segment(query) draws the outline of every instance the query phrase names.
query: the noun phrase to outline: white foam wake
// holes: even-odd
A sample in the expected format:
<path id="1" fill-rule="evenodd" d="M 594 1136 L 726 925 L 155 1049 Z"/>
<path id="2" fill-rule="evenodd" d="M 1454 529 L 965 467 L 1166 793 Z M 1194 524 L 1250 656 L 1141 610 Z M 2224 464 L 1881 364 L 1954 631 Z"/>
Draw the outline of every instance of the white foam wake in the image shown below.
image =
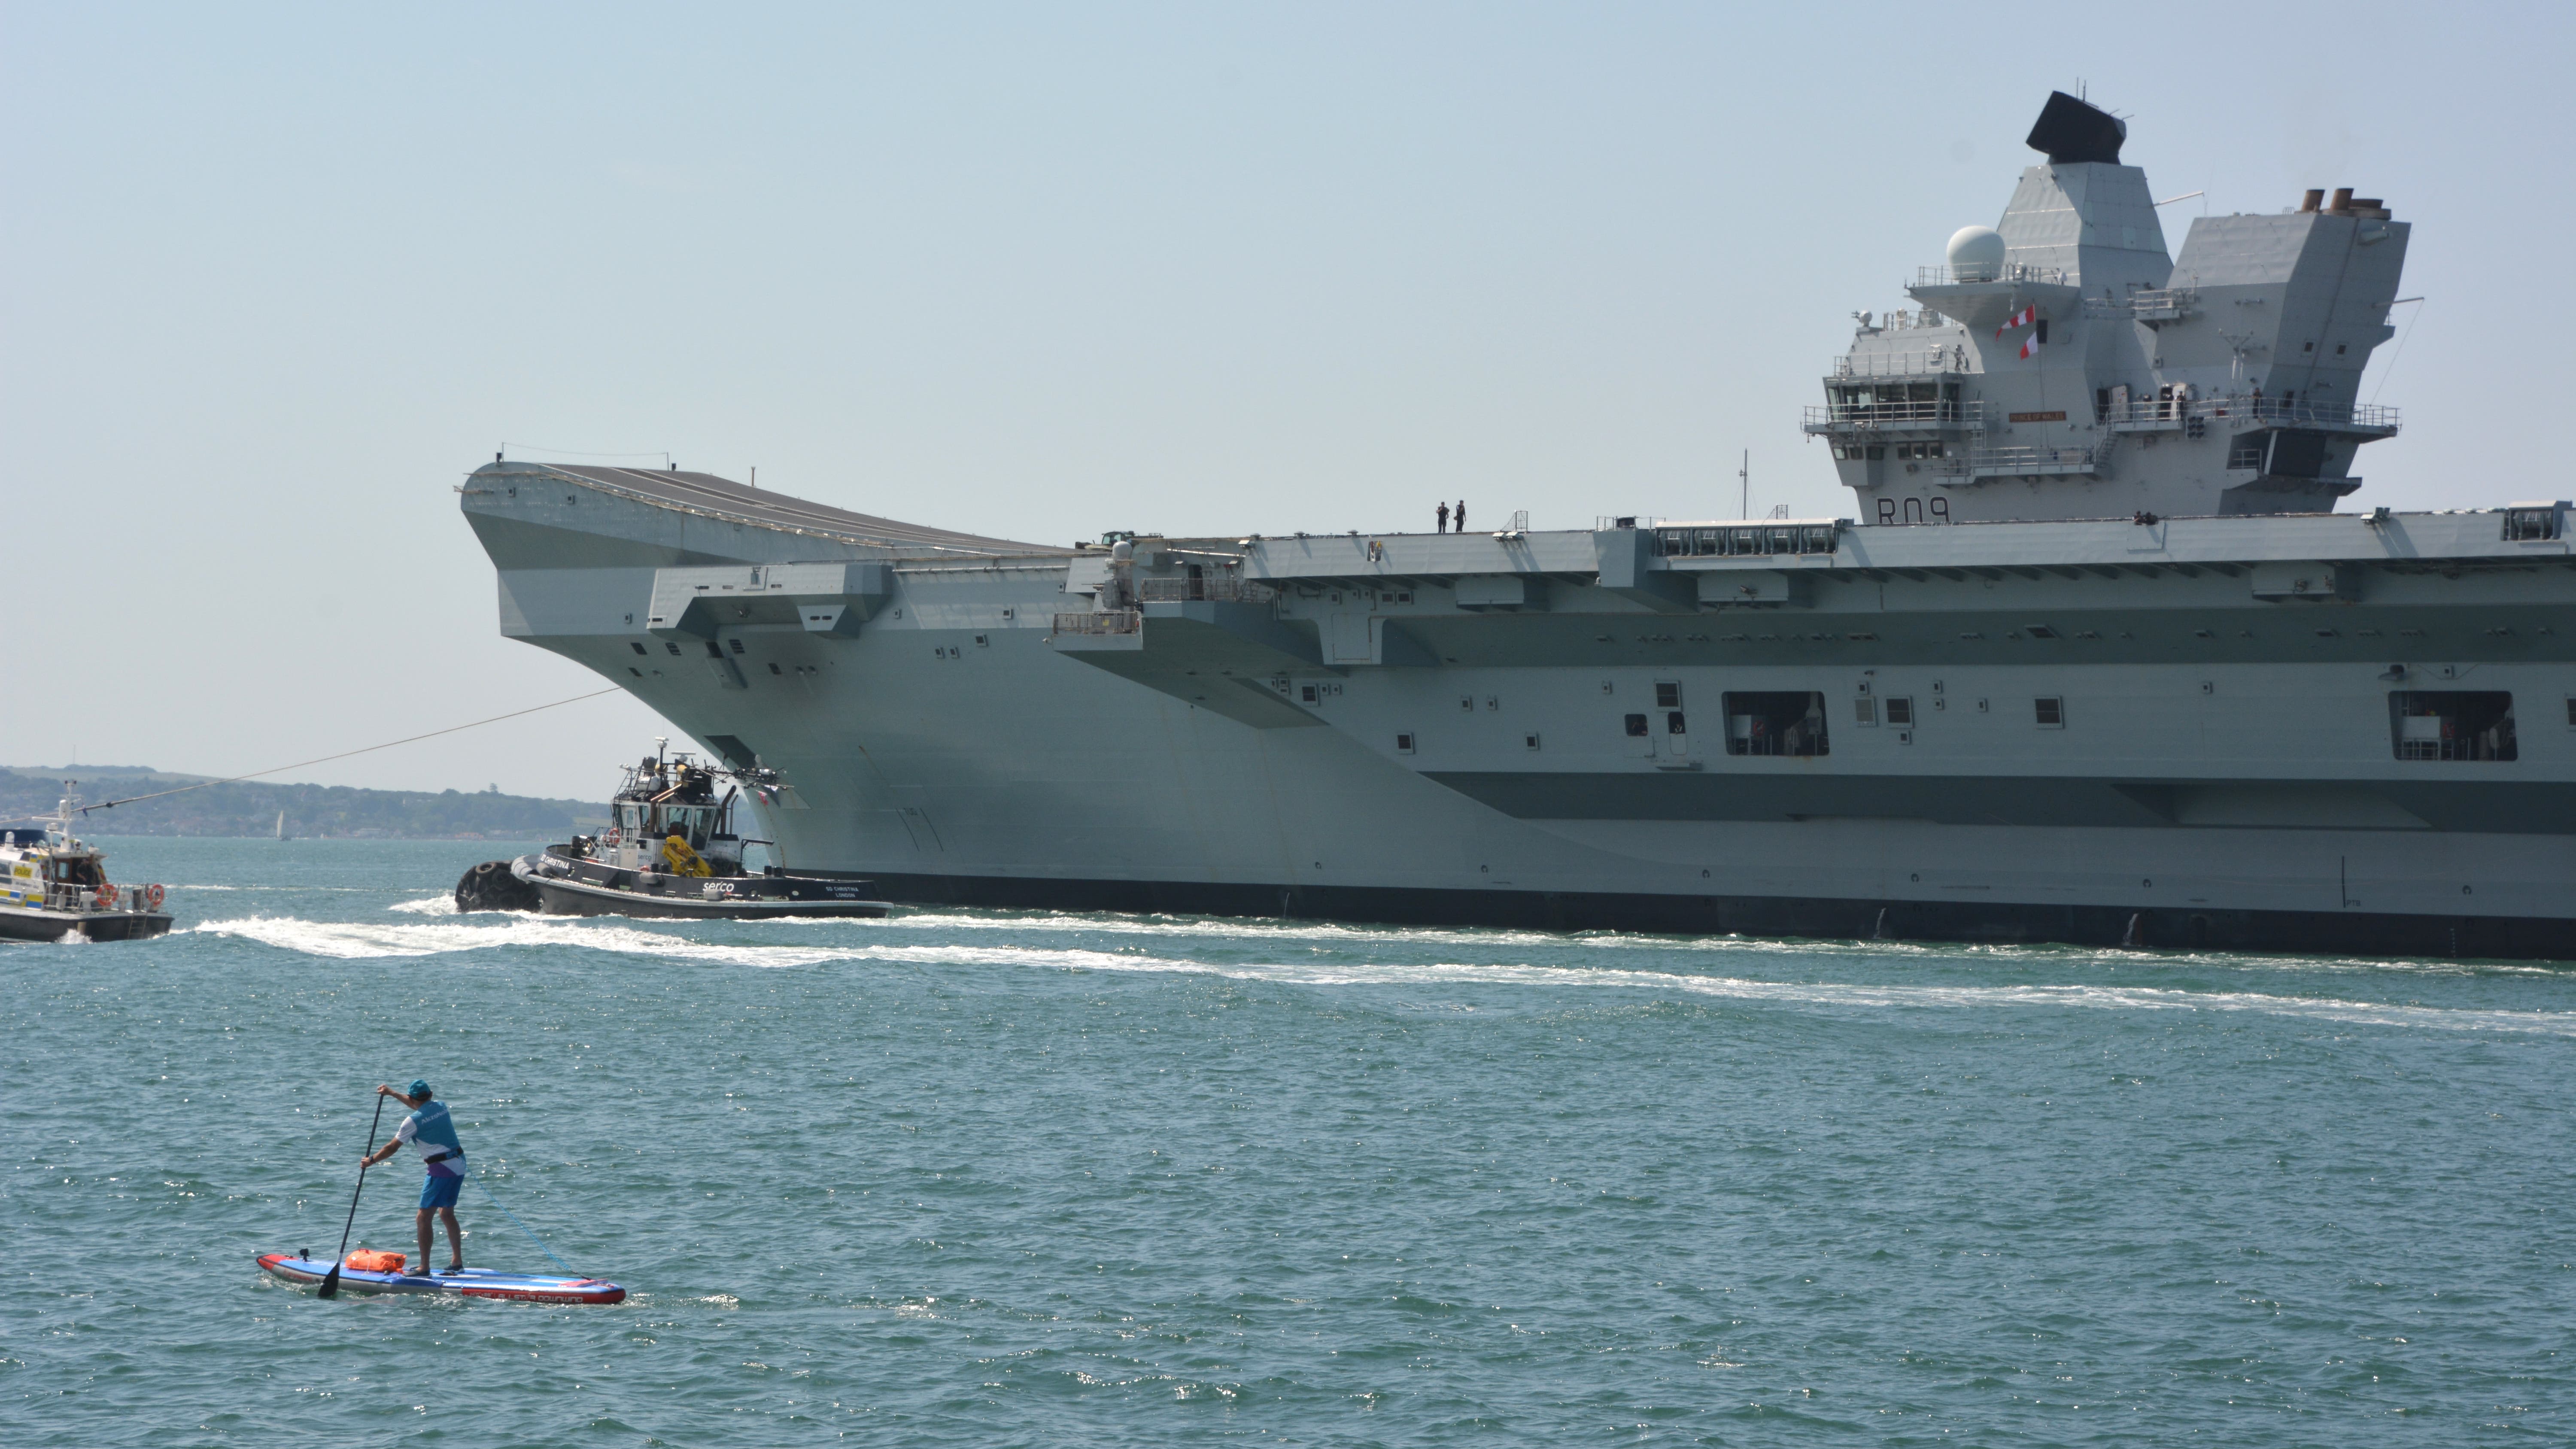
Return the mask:
<path id="1" fill-rule="evenodd" d="M 531 915 L 476 914 L 434 924 L 325 923 L 267 916 L 207 923 L 194 930 L 255 940 L 281 949 L 344 959 L 416 956 L 505 948 L 558 947 L 749 967 L 794 968 L 846 961 L 1136 973 L 1182 973 L 1286 986 L 1341 987 L 1612 989 L 1851 1010 L 2040 1008 L 2258 1013 L 2318 1020 L 2344 1026 L 2414 1027 L 2576 1037 L 2576 1012 L 2524 1011 L 2386 1004 L 2337 998 L 2100 984 L 1961 985 L 1777 981 L 1672 971 L 1516 962 L 1373 962 L 1369 961 L 1229 962 L 1075 947 L 957 944 L 903 945 L 867 939 L 839 945 L 750 945 L 707 943 L 624 924 Z"/>
<path id="2" fill-rule="evenodd" d="M 288 917 L 255 917 L 203 923 L 194 931 L 238 937 L 305 954 L 345 959 L 414 957 L 503 948 L 564 947 L 751 966 L 801 966 L 860 957 L 869 953 L 859 948 L 732 946 L 704 943 L 624 925 L 593 924 L 582 920 L 513 913 L 452 914 L 452 921 L 426 925 L 368 922 L 323 923 Z"/>
<path id="3" fill-rule="evenodd" d="M 1645 970 L 1528 964 L 1421 963 L 1410 964 L 1352 963 L 1226 964 L 1115 953 L 952 947 L 895 947 L 868 953 L 880 959 L 961 964 L 1015 964 L 1115 971 L 1190 972 L 1280 984 L 1312 986 L 1473 986 L 1602 987 L 1671 991 L 1705 997 L 1864 1009 L 1909 1008 L 1986 1009 L 2003 1006 L 2180 1011 L 2247 1011 L 2365 1025 L 2504 1031 L 2576 1037 L 2576 1013 L 2391 1005 L 2333 998 L 2085 984 L 1991 986 L 1860 984 L 1771 981 Z"/>

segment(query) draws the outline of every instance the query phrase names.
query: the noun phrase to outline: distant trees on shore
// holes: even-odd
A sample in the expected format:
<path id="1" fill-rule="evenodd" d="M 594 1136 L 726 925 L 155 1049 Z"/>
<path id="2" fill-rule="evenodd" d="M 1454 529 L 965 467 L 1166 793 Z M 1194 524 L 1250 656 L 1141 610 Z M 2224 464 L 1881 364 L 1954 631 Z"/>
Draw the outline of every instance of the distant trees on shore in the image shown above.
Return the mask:
<path id="1" fill-rule="evenodd" d="M 242 782 L 216 785 L 88 814 L 75 829 L 85 835 L 264 837 L 274 834 L 279 811 L 285 812 L 287 833 L 295 837 L 559 839 L 608 819 L 605 804 L 484 792 L 402 792 L 313 785 Z M 0 768 L 0 822 L 50 814 L 63 793 L 62 780 L 73 779 L 85 804 L 172 789 L 202 779 L 135 767 L 71 766 L 58 769 Z"/>

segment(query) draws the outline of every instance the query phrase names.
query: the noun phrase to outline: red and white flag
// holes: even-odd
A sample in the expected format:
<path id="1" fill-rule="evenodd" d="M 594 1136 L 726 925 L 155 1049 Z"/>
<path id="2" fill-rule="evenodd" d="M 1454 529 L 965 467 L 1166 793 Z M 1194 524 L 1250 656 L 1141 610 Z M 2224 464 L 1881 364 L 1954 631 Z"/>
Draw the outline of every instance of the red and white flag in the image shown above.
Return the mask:
<path id="1" fill-rule="evenodd" d="M 2019 350 L 2019 356 L 2023 359 L 2028 359 L 2034 356 L 2040 345 L 2039 335 L 2034 331 L 2031 335 L 2025 338 Z"/>
<path id="2" fill-rule="evenodd" d="M 2010 317 L 1996 329 L 1995 336 L 1998 340 L 2007 332 L 2016 328 L 2027 325 L 2034 321 L 2036 315 L 2035 304 L 2031 304 Z"/>

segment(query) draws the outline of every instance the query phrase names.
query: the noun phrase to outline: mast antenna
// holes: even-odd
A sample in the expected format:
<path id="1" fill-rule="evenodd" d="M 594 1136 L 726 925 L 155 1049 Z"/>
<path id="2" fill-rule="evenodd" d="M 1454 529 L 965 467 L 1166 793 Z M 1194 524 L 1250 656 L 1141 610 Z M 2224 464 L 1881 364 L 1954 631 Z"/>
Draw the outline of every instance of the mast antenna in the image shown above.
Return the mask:
<path id="1" fill-rule="evenodd" d="M 1740 514 L 1741 519 L 1749 520 L 1749 448 L 1743 452 L 1742 462 L 1739 471 L 1739 479 L 1741 487 Z"/>

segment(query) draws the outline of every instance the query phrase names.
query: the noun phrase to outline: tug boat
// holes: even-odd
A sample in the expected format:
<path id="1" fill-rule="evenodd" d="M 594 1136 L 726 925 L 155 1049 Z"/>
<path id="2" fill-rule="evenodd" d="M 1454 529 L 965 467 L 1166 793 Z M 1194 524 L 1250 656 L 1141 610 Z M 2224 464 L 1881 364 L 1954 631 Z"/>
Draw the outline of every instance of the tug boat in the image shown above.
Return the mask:
<path id="1" fill-rule="evenodd" d="M 870 897 L 872 882 L 794 875 L 775 862 L 754 873 L 743 864 L 746 845 L 762 845 L 776 856 L 775 842 L 738 833 L 735 812 L 744 801 L 803 808 L 774 770 L 728 768 L 700 762 L 687 752 L 668 752 L 659 740 L 655 753 L 626 768 L 624 783 L 612 799 L 610 827 L 517 859 L 479 863 L 459 881 L 454 895 L 459 910 L 521 910 L 552 914 L 697 919 L 763 919 L 788 916 L 883 917 L 891 905 Z"/>
<path id="2" fill-rule="evenodd" d="M 161 910 L 166 892 L 162 885 L 119 886 L 108 881 L 102 851 L 73 837 L 70 826 L 80 807 L 77 795 L 65 794 L 54 815 L 27 824 L 0 826 L 0 940 L 57 941 L 74 934 L 90 940 L 121 940 L 153 937 L 170 931 L 174 918 Z"/>

